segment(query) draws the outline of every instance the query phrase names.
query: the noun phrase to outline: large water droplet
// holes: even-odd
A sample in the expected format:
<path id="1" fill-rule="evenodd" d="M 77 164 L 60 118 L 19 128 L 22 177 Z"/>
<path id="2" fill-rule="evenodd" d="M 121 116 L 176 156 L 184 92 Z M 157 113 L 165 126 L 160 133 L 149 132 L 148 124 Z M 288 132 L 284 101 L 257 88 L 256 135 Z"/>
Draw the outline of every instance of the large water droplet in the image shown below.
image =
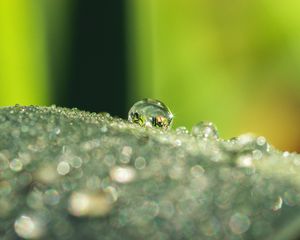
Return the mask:
<path id="1" fill-rule="evenodd" d="M 131 108 L 128 114 L 128 119 L 130 122 L 139 124 L 141 126 L 151 127 L 155 127 L 160 128 L 165 130 L 169 129 L 172 123 L 173 119 L 173 115 L 167 106 L 163 103 L 157 100 L 149 99 L 145 99 L 135 103 Z"/>
<path id="2" fill-rule="evenodd" d="M 24 215 L 22 215 L 15 221 L 14 226 L 15 231 L 17 234 L 19 236 L 26 239 L 35 239 L 40 237 L 43 235 L 45 228 L 44 230 L 44 225 L 41 221 L 36 218 L 30 216 Z"/>
<path id="3" fill-rule="evenodd" d="M 218 139 L 218 132 L 216 127 L 213 123 L 209 122 L 200 122 L 192 127 L 192 135 L 193 135 L 198 138 L 204 139 L 208 139 L 212 140 L 214 139 Z"/>

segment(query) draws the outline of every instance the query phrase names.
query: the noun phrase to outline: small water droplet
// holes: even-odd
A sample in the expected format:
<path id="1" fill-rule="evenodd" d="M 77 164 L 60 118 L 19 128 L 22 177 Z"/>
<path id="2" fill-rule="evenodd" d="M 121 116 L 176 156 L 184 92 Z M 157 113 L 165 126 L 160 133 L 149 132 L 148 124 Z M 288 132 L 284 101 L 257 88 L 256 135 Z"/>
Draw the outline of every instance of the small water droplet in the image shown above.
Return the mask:
<path id="1" fill-rule="evenodd" d="M 68 209 L 71 214 L 77 217 L 87 216 L 96 217 L 100 217 L 105 215 L 109 213 L 112 208 L 113 199 L 114 199 L 109 190 L 105 192 L 73 192 L 70 197 L 69 202 L 69 207 Z"/>
<path id="2" fill-rule="evenodd" d="M 197 177 L 198 177 L 203 175 L 205 171 L 203 167 L 200 165 L 197 165 L 193 166 L 190 170 L 192 176 Z"/>
<path id="3" fill-rule="evenodd" d="M 68 162 L 64 161 L 63 161 L 59 163 L 57 167 L 57 171 L 60 175 L 64 175 L 68 174 L 70 170 L 70 166 Z"/>
<path id="4" fill-rule="evenodd" d="M 135 103 L 131 108 L 128 114 L 128 120 L 129 122 L 139 124 L 140 126 L 153 127 L 160 128 L 166 130 L 170 128 L 173 120 L 173 115 L 167 106 L 163 103 L 157 100 L 149 99 L 145 99 Z"/>
<path id="5" fill-rule="evenodd" d="M 14 159 L 10 162 L 10 166 L 11 170 L 12 170 L 16 172 L 17 172 L 21 171 L 23 167 L 23 163 L 18 159 L 16 159 L 18 158 Z"/>
<path id="6" fill-rule="evenodd" d="M 186 127 L 182 126 L 177 128 L 176 129 L 176 134 L 183 135 L 188 134 L 188 129 Z"/>
<path id="7" fill-rule="evenodd" d="M 290 154 L 288 151 L 284 151 L 286 152 L 283 152 L 282 156 L 283 154 L 283 157 L 287 158 Z"/>
<path id="8" fill-rule="evenodd" d="M 237 166 L 243 168 L 248 168 L 253 167 L 253 160 L 252 155 L 248 154 L 242 154 L 237 157 Z"/>
<path id="9" fill-rule="evenodd" d="M 198 138 L 204 139 L 208 139 L 212 140 L 214 139 L 218 139 L 218 132 L 216 127 L 213 123 L 209 122 L 200 122 L 192 127 L 192 135 L 193 135 Z"/>
<path id="10" fill-rule="evenodd" d="M 129 158 L 131 157 L 133 151 L 131 147 L 129 146 L 124 146 L 121 153 L 125 156 Z"/>
<path id="11" fill-rule="evenodd" d="M 240 213 L 236 213 L 230 217 L 229 226 L 231 230 L 234 234 L 241 234 L 245 232 L 249 229 L 251 223 L 249 219 L 246 215 Z"/>
<path id="12" fill-rule="evenodd" d="M 252 153 L 253 159 L 258 160 L 262 158 L 263 156 L 262 152 L 260 150 L 256 149 L 257 150 L 253 150 Z"/>
<path id="13" fill-rule="evenodd" d="M 44 194 L 44 202 L 49 205 L 53 206 L 59 203 L 60 199 L 60 195 L 59 195 L 58 191 L 57 191 L 54 189 L 51 189 L 47 190 Z"/>
<path id="14" fill-rule="evenodd" d="M 142 157 L 137 157 L 135 161 L 135 165 L 136 169 L 141 169 L 145 168 L 146 164 L 146 160 Z"/>
<path id="15" fill-rule="evenodd" d="M 135 178 L 136 173 L 134 169 L 130 167 L 125 167 L 125 166 L 123 167 L 115 167 L 110 171 L 110 175 L 113 180 L 120 183 L 128 183 L 134 180 Z"/>
<path id="16" fill-rule="evenodd" d="M 265 144 L 266 144 L 266 140 L 265 137 L 261 136 L 259 136 L 256 141 L 257 143 L 257 145 L 262 146 Z"/>

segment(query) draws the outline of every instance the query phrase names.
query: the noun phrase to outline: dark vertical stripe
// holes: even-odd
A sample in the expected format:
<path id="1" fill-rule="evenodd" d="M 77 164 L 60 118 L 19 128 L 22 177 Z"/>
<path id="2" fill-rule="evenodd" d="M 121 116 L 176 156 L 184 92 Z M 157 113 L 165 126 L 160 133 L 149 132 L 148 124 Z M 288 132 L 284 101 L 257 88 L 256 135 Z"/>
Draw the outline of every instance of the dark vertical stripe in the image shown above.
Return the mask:
<path id="1" fill-rule="evenodd" d="M 71 38 L 71 58 L 68 81 L 63 104 L 68 107 L 76 107 L 80 109 L 97 112 L 106 111 L 114 115 L 125 117 L 127 113 L 126 104 L 126 72 L 125 49 L 125 0 L 87 1 L 76 0 L 72 26 L 73 35 Z"/>

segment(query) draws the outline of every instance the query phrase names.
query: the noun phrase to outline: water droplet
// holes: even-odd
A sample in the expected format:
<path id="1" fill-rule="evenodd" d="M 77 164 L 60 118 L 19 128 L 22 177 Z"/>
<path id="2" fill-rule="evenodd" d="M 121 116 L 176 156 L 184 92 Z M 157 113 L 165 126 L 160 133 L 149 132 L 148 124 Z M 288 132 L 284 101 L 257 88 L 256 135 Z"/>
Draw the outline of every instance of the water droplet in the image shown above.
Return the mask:
<path id="1" fill-rule="evenodd" d="M 18 159 L 16 159 L 18 158 L 14 159 L 10 162 L 10 166 L 11 170 L 14 170 L 12 171 L 18 172 L 22 170 L 23 166 L 22 162 Z"/>
<path id="2" fill-rule="evenodd" d="M 188 134 L 188 129 L 186 127 L 182 126 L 177 128 L 176 127 L 176 132 L 177 134 L 182 135 Z"/>
<path id="3" fill-rule="evenodd" d="M 287 158 L 290 154 L 288 151 L 284 151 L 286 152 L 283 152 L 282 156 L 283 154 L 283 157 Z"/>
<path id="4" fill-rule="evenodd" d="M 102 126 L 100 130 L 102 130 L 100 131 L 104 133 L 107 132 L 107 126 L 105 125 L 103 126 Z"/>
<path id="5" fill-rule="evenodd" d="M 129 122 L 138 124 L 141 126 L 151 127 L 155 127 L 160 128 L 165 130 L 169 129 L 172 123 L 173 119 L 173 115 L 167 106 L 163 103 L 157 100 L 149 99 L 145 99 L 135 103 L 131 108 L 128 114 L 128 118 Z"/>
<path id="6" fill-rule="evenodd" d="M 262 152 L 259 150 L 257 149 L 252 151 L 252 155 L 254 160 L 258 160 L 262 158 L 263 156 Z"/>
<path id="7" fill-rule="evenodd" d="M 115 167 L 111 170 L 110 174 L 111 178 L 115 181 L 121 183 L 128 183 L 134 180 L 136 174 L 135 170 L 131 167 Z"/>
<path id="8" fill-rule="evenodd" d="M 113 197 L 108 190 L 107 192 L 94 193 L 82 192 L 73 192 L 69 200 L 69 207 L 68 209 L 71 214 L 78 217 L 86 216 L 90 216 L 97 217 L 103 216 L 109 213 L 112 207 L 113 199 Z"/>
<path id="9" fill-rule="evenodd" d="M 126 163 L 125 164 L 130 162 L 131 156 L 133 152 L 132 148 L 129 146 L 124 146 L 121 152 L 120 160 L 122 163 Z"/>
<path id="10" fill-rule="evenodd" d="M 197 165 L 193 166 L 190 170 L 191 174 L 193 175 L 191 176 L 198 177 L 203 175 L 205 171 L 203 167 L 199 165 Z"/>
<path id="11" fill-rule="evenodd" d="M 248 154 L 240 154 L 242 155 L 238 156 L 237 161 L 237 166 L 243 168 L 253 167 L 253 160 L 252 155 Z"/>
<path id="12" fill-rule="evenodd" d="M 80 157 L 76 156 L 75 156 L 71 159 L 70 163 L 73 168 L 80 168 L 82 164 L 82 159 Z"/>
<path id="13" fill-rule="evenodd" d="M 14 226 L 15 230 L 18 235 L 19 236 L 26 239 L 33 239 L 38 238 L 42 236 L 44 232 L 44 226 L 41 221 L 32 217 L 26 216 L 27 215 L 22 215 L 15 221 Z"/>
<path id="14" fill-rule="evenodd" d="M 54 189 L 49 189 L 51 190 L 47 190 L 44 195 L 44 200 L 46 204 L 53 206 L 59 203 L 60 199 L 60 196 L 58 192 Z"/>
<path id="15" fill-rule="evenodd" d="M 182 141 L 178 139 L 177 138 L 174 142 L 174 145 L 177 146 L 181 146 L 182 145 Z"/>
<path id="16" fill-rule="evenodd" d="M 60 175 L 64 175 L 68 174 L 70 170 L 70 166 L 68 162 L 64 161 L 63 161 L 59 163 L 57 167 L 57 171 Z"/>
<path id="17" fill-rule="evenodd" d="M 229 226 L 231 230 L 234 234 L 241 234 L 245 232 L 249 229 L 251 223 L 249 219 L 246 215 L 239 213 L 234 213 L 236 214 L 232 215 L 229 221 Z"/>
<path id="18" fill-rule="evenodd" d="M 146 162 L 146 160 L 142 157 L 137 157 L 135 161 L 135 165 L 136 169 L 141 169 L 145 168 Z"/>
<path id="19" fill-rule="evenodd" d="M 257 145 L 262 146 L 265 144 L 266 144 L 266 140 L 265 137 L 261 136 L 259 137 L 258 137 L 256 141 L 257 143 Z"/>
<path id="20" fill-rule="evenodd" d="M 204 139 L 208 139 L 212 140 L 214 139 L 218 139 L 218 132 L 216 127 L 213 123 L 209 122 L 200 122 L 192 127 L 192 135 L 193 135 L 198 138 Z"/>

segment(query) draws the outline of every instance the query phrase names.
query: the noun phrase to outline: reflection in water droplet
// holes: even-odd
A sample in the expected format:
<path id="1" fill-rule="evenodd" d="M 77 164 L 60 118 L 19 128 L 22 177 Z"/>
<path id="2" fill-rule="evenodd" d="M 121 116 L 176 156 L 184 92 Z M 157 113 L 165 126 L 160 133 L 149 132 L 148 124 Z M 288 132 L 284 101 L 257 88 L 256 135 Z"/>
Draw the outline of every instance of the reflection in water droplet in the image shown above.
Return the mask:
<path id="1" fill-rule="evenodd" d="M 218 132 L 216 127 L 213 123 L 209 122 L 200 122 L 192 127 L 192 135 L 193 135 L 198 138 L 204 139 L 208 139 L 212 140 L 214 139 L 218 139 Z"/>
<path id="2" fill-rule="evenodd" d="M 169 129 L 172 123 L 173 119 L 173 115 L 167 106 L 163 103 L 157 100 L 149 99 L 145 99 L 135 103 L 131 108 L 128 114 L 128 120 L 129 122 L 138 124 L 141 126 L 151 127 L 155 127 L 160 128 L 165 130 Z"/>
<path id="3" fill-rule="evenodd" d="M 281 209 L 283 201 L 281 197 L 280 196 L 278 197 L 277 198 L 274 203 L 273 202 L 272 209 L 273 211 L 277 211 L 277 210 Z"/>
<path id="4" fill-rule="evenodd" d="M 44 227 L 41 221 L 38 220 L 34 218 L 24 215 L 23 215 L 17 219 L 14 224 L 14 226 L 15 230 L 18 235 L 19 236 L 26 239 L 33 239 L 38 238 L 42 236 L 44 232 Z"/>
<path id="5" fill-rule="evenodd" d="M 234 213 L 236 214 L 232 215 L 229 221 L 229 226 L 231 230 L 234 234 L 241 234 L 245 232 L 249 229 L 251 223 L 249 219 L 246 215 L 239 213 Z"/>
<path id="6" fill-rule="evenodd" d="M 124 183 L 128 183 L 134 180 L 136 174 L 135 170 L 131 167 L 115 167 L 110 171 L 110 175 L 113 180 L 117 182 Z"/>

